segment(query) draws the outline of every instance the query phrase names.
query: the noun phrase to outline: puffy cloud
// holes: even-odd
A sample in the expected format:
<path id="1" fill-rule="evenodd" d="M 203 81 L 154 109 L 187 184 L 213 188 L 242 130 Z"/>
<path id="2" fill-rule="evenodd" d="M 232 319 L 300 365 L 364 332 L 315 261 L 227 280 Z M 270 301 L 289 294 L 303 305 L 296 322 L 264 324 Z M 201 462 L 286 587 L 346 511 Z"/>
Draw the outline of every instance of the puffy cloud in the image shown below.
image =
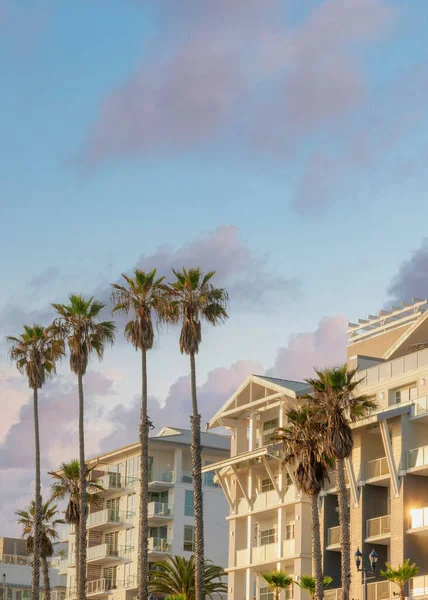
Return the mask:
<path id="1" fill-rule="evenodd" d="M 281 159 L 286 151 L 295 150 L 307 141 L 307 136 L 346 117 L 360 107 L 366 96 L 365 79 L 359 68 L 357 46 L 364 46 L 377 40 L 391 20 L 392 8 L 382 0 L 326 0 L 313 8 L 303 21 L 289 25 L 282 1 L 259 2 L 195 0 L 182 0 L 179 11 L 169 2 L 144 3 L 146 8 L 154 11 L 163 27 L 157 42 L 128 81 L 104 98 L 81 151 L 81 159 L 90 169 L 115 156 L 182 152 L 206 142 L 228 141 L 253 154 L 265 153 Z M 262 84 L 270 94 L 260 94 Z"/>
<path id="2" fill-rule="evenodd" d="M 413 297 L 428 298 L 428 281 L 427 277 L 428 267 L 428 238 L 425 238 L 419 248 L 413 252 L 409 259 L 402 263 L 388 288 L 387 292 L 391 298 L 391 302 L 396 304 L 403 300 L 409 300 Z"/>
<path id="3" fill-rule="evenodd" d="M 209 372 L 206 381 L 198 387 L 198 403 L 203 422 L 207 422 L 250 373 L 263 373 L 263 368 L 257 361 L 243 360 L 235 363 L 229 368 L 220 367 Z M 182 376 L 176 380 L 170 388 L 166 401 L 162 406 L 157 398 L 151 397 L 149 401 L 149 415 L 157 432 L 163 425 L 190 428 L 190 415 L 192 411 L 191 403 L 190 380 L 188 376 Z M 141 399 L 137 396 L 130 405 L 120 404 L 110 411 L 107 417 L 114 425 L 114 430 L 101 442 L 102 449 L 106 451 L 138 440 L 138 426 L 140 418 Z"/>
<path id="4" fill-rule="evenodd" d="M 38 291 L 45 286 L 52 283 L 52 281 L 59 277 L 60 271 L 59 267 L 50 266 L 45 269 L 41 274 L 33 276 L 29 283 L 30 287 L 37 291 Z"/>
<path id="5" fill-rule="evenodd" d="M 278 349 L 274 365 L 267 373 L 269 375 L 292 380 L 302 380 L 313 375 L 313 368 L 336 365 L 346 362 L 346 353 L 347 337 L 346 333 L 347 319 L 342 315 L 335 316 L 324 316 L 315 331 L 299 333 L 291 336 L 287 345 Z"/>

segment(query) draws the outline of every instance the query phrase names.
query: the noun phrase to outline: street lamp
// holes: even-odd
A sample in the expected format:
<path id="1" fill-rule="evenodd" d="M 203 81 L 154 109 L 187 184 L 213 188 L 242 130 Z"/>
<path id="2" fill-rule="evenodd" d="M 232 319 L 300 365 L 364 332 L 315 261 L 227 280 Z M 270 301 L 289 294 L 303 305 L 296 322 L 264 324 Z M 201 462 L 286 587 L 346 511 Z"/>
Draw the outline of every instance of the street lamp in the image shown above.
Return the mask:
<path id="1" fill-rule="evenodd" d="M 4 573 L 2 574 L 3 592 L 3 600 L 5 600 L 7 599 L 6 592 L 6 574 Z"/>
<path id="2" fill-rule="evenodd" d="M 363 600 L 367 600 L 367 579 L 369 574 L 374 576 L 375 572 L 378 556 L 374 549 L 372 551 L 369 555 L 370 568 L 366 568 L 362 567 L 362 558 L 363 556 L 358 547 L 355 553 L 355 562 L 358 572 L 363 572 L 363 589 L 364 591 Z"/>

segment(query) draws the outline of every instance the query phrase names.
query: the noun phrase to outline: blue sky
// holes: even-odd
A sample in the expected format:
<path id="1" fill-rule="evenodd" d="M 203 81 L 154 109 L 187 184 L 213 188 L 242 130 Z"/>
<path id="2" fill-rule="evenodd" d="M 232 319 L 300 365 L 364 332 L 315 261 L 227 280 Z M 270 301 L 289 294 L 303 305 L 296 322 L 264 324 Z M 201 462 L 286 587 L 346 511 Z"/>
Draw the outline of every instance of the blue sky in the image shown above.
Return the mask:
<path id="1" fill-rule="evenodd" d="M 428 295 L 426 226 L 427 204 L 428 119 L 426 114 L 428 41 L 424 33 L 428 17 L 426 0 L 306 0 L 302 1 L 216 0 L 101 1 L 62 3 L 51 0 L 1 0 L 0 5 L 0 163 L 1 201 L 0 240 L 2 284 L 0 291 L 0 336 L 17 333 L 25 322 L 49 320 L 49 302 L 64 300 L 71 291 L 108 298 L 109 283 L 136 265 L 168 272 L 172 266 L 196 264 L 218 270 L 218 281 L 231 291 L 230 321 L 218 331 L 205 330 L 198 371 L 203 416 L 206 420 L 249 372 L 266 370 L 292 379 L 307 376 L 315 363 L 341 360 L 344 348 L 346 319 L 354 320 L 395 300 Z M 93 363 L 88 394 L 88 446 L 91 453 L 136 436 L 135 417 L 138 411 L 139 362 L 118 331 L 118 343 L 101 364 Z M 3 500 L 12 512 L 32 478 L 31 422 L 26 388 L 8 362 L 4 343 L 0 363 L 0 398 L 5 411 L 0 433 L 0 477 L 11 491 Z M 188 399 L 187 359 L 178 354 L 177 331 L 164 332 L 150 360 L 150 391 L 158 424 L 184 425 Z M 71 403 L 66 423 L 55 426 L 57 436 L 46 450 L 45 468 L 73 455 L 75 440 L 74 384 L 64 363 L 56 381 L 46 388 L 47 400 L 41 416 L 61 410 L 61 401 Z"/>

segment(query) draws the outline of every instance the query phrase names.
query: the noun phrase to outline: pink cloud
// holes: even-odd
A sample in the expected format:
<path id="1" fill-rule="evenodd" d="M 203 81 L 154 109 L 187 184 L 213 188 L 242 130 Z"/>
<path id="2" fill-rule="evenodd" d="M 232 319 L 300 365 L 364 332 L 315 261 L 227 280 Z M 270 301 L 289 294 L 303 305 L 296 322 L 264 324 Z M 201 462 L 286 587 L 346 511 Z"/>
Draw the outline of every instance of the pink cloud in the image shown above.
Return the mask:
<path id="1" fill-rule="evenodd" d="M 124 155 L 182 152 L 206 142 L 215 142 L 221 138 L 231 139 L 233 143 L 242 146 L 249 137 L 249 151 L 280 156 L 279 149 L 299 146 L 316 129 L 347 115 L 360 106 L 365 96 L 365 82 L 359 68 L 355 47 L 374 42 L 381 36 L 390 20 L 393 11 L 383 0 L 326 0 L 314 9 L 304 21 L 293 27 L 287 25 L 283 3 L 278 0 L 266 2 L 234 2 L 203 0 L 183 0 L 179 11 L 169 2 L 161 2 L 154 9 L 164 26 L 159 47 L 155 47 L 128 81 L 105 98 L 85 141 L 81 156 L 82 163 L 92 168 L 105 160 Z M 263 83 L 272 89 L 269 100 L 261 103 L 259 93 Z"/>
<path id="2" fill-rule="evenodd" d="M 346 333 L 347 319 L 342 315 L 326 316 L 321 319 L 316 330 L 311 332 L 303 332 L 291 336 L 287 345 L 278 349 L 274 365 L 266 374 L 287 379 L 302 380 L 313 375 L 313 368 L 336 365 L 346 362 L 346 353 L 347 337 Z"/>

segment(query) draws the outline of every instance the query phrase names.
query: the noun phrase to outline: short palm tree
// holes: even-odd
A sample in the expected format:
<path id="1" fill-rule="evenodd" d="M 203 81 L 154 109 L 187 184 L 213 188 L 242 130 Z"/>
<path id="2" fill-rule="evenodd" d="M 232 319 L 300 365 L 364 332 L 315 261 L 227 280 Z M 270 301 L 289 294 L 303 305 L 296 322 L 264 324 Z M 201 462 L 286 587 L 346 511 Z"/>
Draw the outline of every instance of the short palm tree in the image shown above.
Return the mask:
<path id="1" fill-rule="evenodd" d="M 60 539 L 56 530 L 57 525 L 66 523 L 63 519 L 57 518 L 58 512 L 57 505 L 52 505 L 49 501 L 42 504 L 42 527 L 40 539 L 40 555 L 42 567 L 44 584 L 44 600 L 50 600 L 50 586 L 48 558 L 52 557 L 54 553 L 53 541 Z M 34 552 L 34 543 L 36 523 L 35 524 L 36 506 L 35 501 L 32 501 L 30 507 L 26 510 L 20 510 L 15 513 L 19 518 L 17 522 L 23 526 L 23 535 L 26 539 L 27 547 L 27 552 L 30 554 Z"/>
<path id="2" fill-rule="evenodd" d="M 201 467 L 201 416 L 198 409 L 195 362 L 195 356 L 198 352 L 202 339 L 201 321 L 204 320 L 215 327 L 229 318 L 226 310 L 228 299 L 228 293 L 222 288 L 216 288 L 212 283 L 215 272 L 210 272 L 204 275 L 199 268 L 191 268 L 187 270 L 184 267 L 181 271 L 173 270 L 176 280 L 170 284 L 170 292 L 171 296 L 169 320 L 181 322 L 181 331 L 179 345 L 181 353 L 187 354 L 190 358 L 190 365 L 192 408 L 191 426 L 192 432 L 192 442 L 191 446 L 194 496 L 195 550 L 195 578 L 196 600 L 204 600 L 205 595 L 204 586 L 204 541 L 203 518 L 202 480 Z"/>
<path id="3" fill-rule="evenodd" d="M 311 389 L 311 393 L 306 397 L 318 410 L 321 419 L 326 426 L 324 442 L 326 452 L 335 459 L 337 476 L 340 526 L 342 595 L 343 600 L 349 600 L 349 592 L 351 580 L 351 558 L 350 527 L 348 505 L 348 495 L 345 476 L 345 460 L 351 456 L 353 447 L 353 440 L 351 423 L 367 415 L 376 407 L 376 403 L 365 397 L 357 394 L 356 389 L 360 381 L 356 376 L 357 369 L 348 370 L 346 365 L 316 371 L 317 377 L 306 381 Z"/>
<path id="4" fill-rule="evenodd" d="M 84 442 L 84 403 L 83 378 L 86 372 L 91 353 L 95 352 L 100 360 L 102 360 L 106 345 L 112 345 L 114 341 L 115 324 L 111 321 L 100 321 L 99 316 L 105 304 L 96 300 L 92 297 L 87 300 L 80 295 L 70 294 L 69 299 L 69 304 L 51 304 L 58 314 L 53 326 L 56 335 L 67 342 L 70 354 L 70 363 L 71 371 L 77 375 L 78 382 L 79 414 L 79 451 L 80 473 L 80 513 L 79 534 L 76 538 L 76 542 L 80 545 L 79 554 L 79 571 L 77 596 L 79 600 L 85 600 L 86 592 L 86 519 L 87 515 L 86 468 Z"/>
<path id="5" fill-rule="evenodd" d="M 32 577 L 32 600 L 39 600 L 40 578 L 40 542 L 42 531 L 42 505 L 41 490 L 40 457 L 39 417 L 38 408 L 38 390 L 42 388 L 47 379 L 55 373 L 57 361 L 63 356 L 63 343 L 55 338 L 51 329 L 47 329 L 40 325 L 35 324 L 31 327 L 24 325 L 24 332 L 17 337 L 8 336 L 6 340 L 12 344 L 9 353 L 11 360 L 15 362 L 19 372 L 27 377 L 29 386 L 33 393 L 35 452 L 35 506 L 34 553 Z"/>
<path id="6" fill-rule="evenodd" d="M 280 598 L 281 591 L 285 590 L 291 586 L 293 582 L 293 578 L 284 571 L 277 571 L 273 570 L 268 573 L 262 574 L 262 576 L 270 590 L 274 593 L 274 600 L 279 600 Z"/>
<path id="7" fill-rule="evenodd" d="M 391 582 L 398 586 L 400 600 L 405 600 L 405 587 L 411 578 L 415 577 L 419 572 L 419 567 L 414 563 L 410 564 L 410 560 L 408 557 L 403 563 L 396 568 L 393 568 L 390 563 L 386 563 L 386 571 L 381 571 L 381 575 Z"/>
<path id="8" fill-rule="evenodd" d="M 311 505 L 312 551 L 313 566 L 315 578 L 316 594 L 317 600 L 323 600 L 323 579 L 321 533 L 318 503 L 319 495 L 323 488 L 324 484 L 328 479 L 328 469 L 333 463 L 324 450 L 323 441 L 325 433 L 325 428 L 318 418 L 317 410 L 306 403 L 298 408 L 290 408 L 285 412 L 288 419 L 288 426 L 284 428 L 278 428 L 275 433 L 276 439 L 282 442 L 282 449 L 284 462 L 291 465 L 294 471 L 294 475 L 297 488 L 309 496 Z"/>
<path id="9" fill-rule="evenodd" d="M 141 351 L 142 365 L 142 395 L 140 433 L 140 501 L 139 524 L 138 587 L 139 598 L 147 598 L 149 568 L 148 557 L 148 537 L 149 526 L 148 522 L 149 482 L 149 432 L 151 423 L 148 416 L 147 373 L 147 351 L 152 349 L 155 337 L 154 333 L 153 316 L 160 312 L 164 303 L 165 291 L 166 287 L 163 283 L 163 278 L 156 278 L 156 269 L 147 273 L 136 268 L 133 277 L 122 275 L 127 285 L 112 284 L 113 289 L 112 298 L 114 304 L 113 313 L 117 312 L 127 315 L 131 312 L 131 320 L 125 325 L 125 337 L 136 349 Z"/>
<path id="10" fill-rule="evenodd" d="M 307 592 L 311 599 L 311 600 L 315 600 L 316 596 L 316 582 L 314 577 L 309 575 L 302 575 L 299 580 L 294 581 L 299 587 Z M 323 589 L 329 586 L 333 581 L 332 577 L 328 576 L 323 576 Z"/>
<path id="11" fill-rule="evenodd" d="M 195 562 L 193 554 L 188 561 L 185 557 L 177 556 L 173 556 L 166 562 L 157 563 L 158 570 L 151 571 L 149 581 L 149 590 L 159 594 L 182 598 L 184 600 L 196 600 L 195 581 Z M 221 596 L 227 592 L 227 585 L 222 579 L 225 575 L 223 568 L 212 564 L 207 560 L 204 564 L 203 574 L 205 594 L 210 598 L 213 599 L 215 595 Z"/>
<path id="12" fill-rule="evenodd" d="M 68 501 L 65 513 L 65 522 L 70 525 L 74 526 L 76 537 L 75 549 L 76 563 L 76 583 L 78 580 L 78 574 L 80 570 L 80 546 L 78 540 L 81 509 L 80 498 L 80 489 L 81 485 L 80 470 L 80 463 L 77 458 L 68 463 L 62 463 L 57 471 L 48 472 L 56 481 L 52 486 L 52 494 L 51 499 L 63 500 L 67 499 Z M 101 502 L 103 487 L 97 480 L 90 477 L 91 472 L 95 467 L 90 468 L 86 467 L 86 476 L 87 482 L 86 486 L 87 504 L 96 504 Z"/>

